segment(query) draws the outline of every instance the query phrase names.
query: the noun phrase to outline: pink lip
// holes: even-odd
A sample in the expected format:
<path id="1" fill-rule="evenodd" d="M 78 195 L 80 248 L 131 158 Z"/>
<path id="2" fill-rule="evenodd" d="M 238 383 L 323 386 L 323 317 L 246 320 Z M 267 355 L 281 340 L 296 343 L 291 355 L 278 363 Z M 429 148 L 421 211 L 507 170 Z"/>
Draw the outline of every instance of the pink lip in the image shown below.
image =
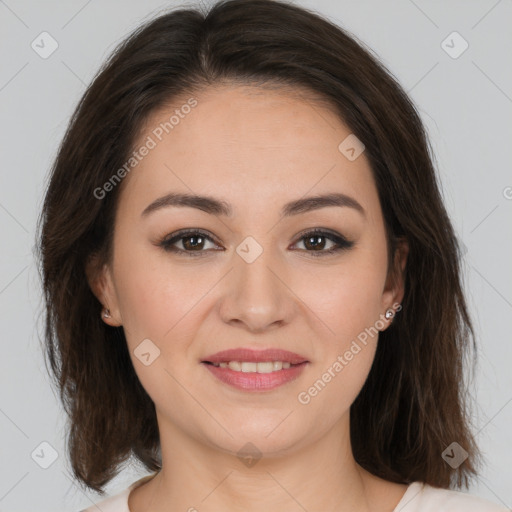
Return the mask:
<path id="1" fill-rule="evenodd" d="M 228 368 L 217 367 L 212 364 L 202 363 L 216 378 L 227 384 L 240 390 L 253 392 L 270 390 L 282 385 L 295 379 L 301 374 L 308 362 L 305 361 L 294 366 L 270 373 L 262 373 L 252 372 L 246 373 L 234 371 Z M 238 359 L 229 359 L 232 360 L 240 360 Z M 283 360 L 278 358 L 276 360 Z"/>
<path id="2" fill-rule="evenodd" d="M 298 364 L 309 361 L 306 358 L 296 353 L 280 349 L 255 350 L 248 348 L 240 348 L 238 349 L 232 349 L 221 351 L 206 357 L 202 362 L 207 362 L 216 363 L 233 361 L 246 362 L 255 362 L 278 361 L 288 362 L 292 364 Z"/>

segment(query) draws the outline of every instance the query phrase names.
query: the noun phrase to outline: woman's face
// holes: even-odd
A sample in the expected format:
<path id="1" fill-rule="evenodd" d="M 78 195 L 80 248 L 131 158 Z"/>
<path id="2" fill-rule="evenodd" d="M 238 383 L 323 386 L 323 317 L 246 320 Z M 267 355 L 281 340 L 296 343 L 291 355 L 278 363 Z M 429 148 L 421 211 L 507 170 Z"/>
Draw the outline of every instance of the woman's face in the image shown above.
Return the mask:
<path id="1" fill-rule="evenodd" d="M 116 215 L 112 266 L 104 268 L 103 278 L 94 282 L 95 291 L 113 316 L 107 322 L 124 328 L 133 365 L 144 388 L 155 403 L 162 438 L 166 432 L 179 432 L 211 447 L 235 453 L 249 441 L 264 453 L 300 449 L 338 425 L 348 428 L 349 409 L 367 378 L 376 350 L 375 329 L 385 330 L 390 322 L 383 317 L 386 310 L 402 300 L 401 282 L 393 287 L 387 277 L 387 248 L 382 214 L 369 163 L 348 128 L 328 109 L 283 92 L 223 86 L 195 95 L 196 104 L 187 97 L 150 117 L 136 146 L 149 148 L 125 177 Z M 293 352 L 308 362 L 279 370 L 279 366 L 246 364 L 212 369 L 212 353 L 239 348 L 256 350 L 275 349 Z M 205 211 L 204 202 L 183 206 L 161 200 L 169 194 L 203 195 L 229 208 L 230 216 L 215 208 Z M 338 194 L 338 205 L 302 201 L 327 194 Z M 255 360 L 257 355 L 220 356 L 226 360 Z M 269 359 L 286 361 L 288 356 L 275 354 Z M 178 230 L 194 232 L 174 237 Z"/>

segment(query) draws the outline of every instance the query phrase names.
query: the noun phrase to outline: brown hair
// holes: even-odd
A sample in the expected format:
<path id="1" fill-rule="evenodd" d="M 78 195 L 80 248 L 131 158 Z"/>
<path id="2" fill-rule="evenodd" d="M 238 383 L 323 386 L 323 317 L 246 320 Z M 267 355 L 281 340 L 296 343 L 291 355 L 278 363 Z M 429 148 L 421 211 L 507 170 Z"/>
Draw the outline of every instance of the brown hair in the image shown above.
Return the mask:
<path id="1" fill-rule="evenodd" d="M 94 193 L 125 163 L 148 116 L 174 98 L 223 82 L 281 86 L 306 90 L 326 100 L 350 129 L 364 143 L 378 192 L 387 230 L 390 268 L 398 241 L 404 237 L 409 243 L 403 307 L 390 328 L 381 333 L 375 359 L 367 380 L 351 408 L 351 439 L 355 461 L 372 473 L 392 482 L 407 483 L 418 480 L 439 487 L 467 485 L 482 457 L 471 435 L 463 368 L 469 349 L 475 349 L 474 335 L 462 289 L 459 245 L 443 204 L 432 159 L 431 147 L 416 108 L 391 73 L 351 34 L 311 11 L 279 1 L 263 0 L 234 0 L 217 2 L 207 13 L 183 7 L 146 22 L 122 42 L 97 74 L 75 110 L 53 166 L 39 223 L 39 256 L 46 308 L 45 354 L 70 422 L 67 442 L 74 476 L 98 493 L 119 471 L 119 465 L 133 455 L 150 471 L 160 470 L 159 434 L 153 402 L 140 383 L 132 365 L 122 327 L 108 327 L 100 318 L 101 304 L 90 289 L 84 269 L 94 254 L 103 263 L 110 261 L 115 210 L 121 187 L 116 187 L 100 200 Z M 440 456 L 454 440 L 468 452 L 468 458 L 454 470 Z"/>

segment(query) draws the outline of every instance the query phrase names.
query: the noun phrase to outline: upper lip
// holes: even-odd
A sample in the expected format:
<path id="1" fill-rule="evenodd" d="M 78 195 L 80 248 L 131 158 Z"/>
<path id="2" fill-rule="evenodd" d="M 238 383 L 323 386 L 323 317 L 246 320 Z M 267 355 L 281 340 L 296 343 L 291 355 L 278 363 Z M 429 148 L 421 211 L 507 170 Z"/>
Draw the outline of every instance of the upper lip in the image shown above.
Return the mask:
<path id="1" fill-rule="evenodd" d="M 217 363 L 233 361 L 246 362 L 256 362 L 277 361 L 288 362 L 292 364 L 299 364 L 307 361 L 307 359 L 299 354 L 284 350 L 275 348 L 260 350 L 256 350 L 248 348 L 239 348 L 235 349 L 230 349 L 218 352 L 208 356 L 201 362 L 206 362 Z"/>

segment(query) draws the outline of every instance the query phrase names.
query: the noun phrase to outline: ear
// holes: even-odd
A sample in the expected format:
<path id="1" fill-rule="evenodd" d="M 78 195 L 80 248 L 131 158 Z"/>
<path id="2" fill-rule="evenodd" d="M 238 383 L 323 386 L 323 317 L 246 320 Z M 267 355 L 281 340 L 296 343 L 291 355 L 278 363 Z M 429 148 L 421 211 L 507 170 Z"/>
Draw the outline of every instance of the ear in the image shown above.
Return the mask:
<path id="1" fill-rule="evenodd" d="M 87 262 L 85 270 L 89 286 L 96 297 L 103 307 L 109 309 L 111 316 L 107 318 L 103 316 L 103 309 L 101 316 L 102 320 L 110 326 L 118 326 L 122 325 L 122 321 L 119 309 L 117 297 L 113 281 L 111 267 L 106 263 L 100 263 L 100 257 L 96 254 L 92 254 Z"/>
<path id="2" fill-rule="evenodd" d="M 383 312 L 380 318 L 385 318 L 385 312 L 390 309 L 394 312 L 390 319 L 385 319 L 386 327 L 390 325 L 397 311 L 401 311 L 401 305 L 405 292 L 405 273 L 409 249 L 409 244 L 405 238 L 401 237 L 398 241 L 394 255 L 393 264 L 387 277 L 382 297 L 382 306 Z"/>

